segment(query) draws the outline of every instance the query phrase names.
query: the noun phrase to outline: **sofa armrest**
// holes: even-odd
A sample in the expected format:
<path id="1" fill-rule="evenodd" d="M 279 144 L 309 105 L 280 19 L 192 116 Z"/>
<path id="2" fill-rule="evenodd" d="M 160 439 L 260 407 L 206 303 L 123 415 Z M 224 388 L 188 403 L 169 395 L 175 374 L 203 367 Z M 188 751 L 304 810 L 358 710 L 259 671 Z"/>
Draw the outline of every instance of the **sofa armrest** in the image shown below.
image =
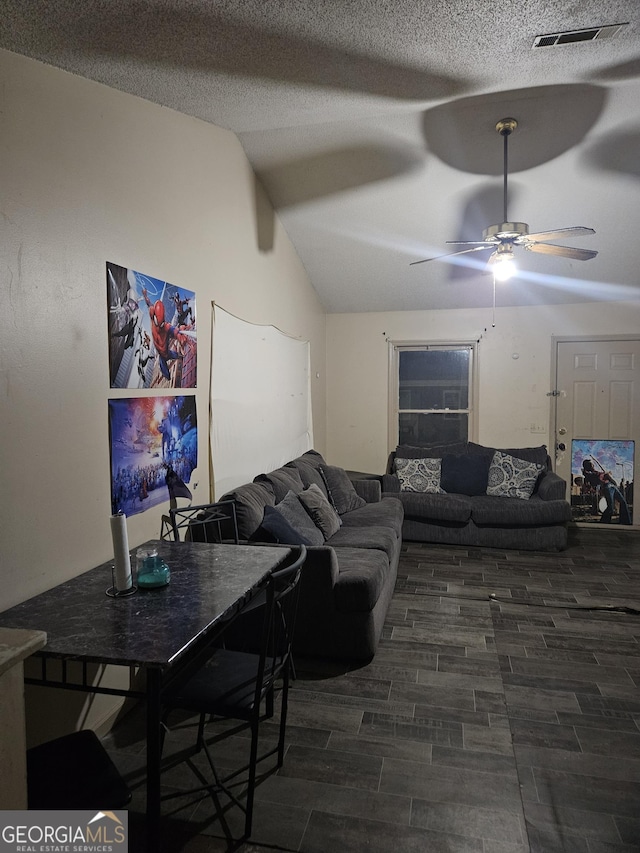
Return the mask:
<path id="1" fill-rule="evenodd" d="M 400 482 L 398 477 L 394 474 L 384 474 L 382 477 L 382 492 L 387 493 L 400 493 Z"/>
<path id="2" fill-rule="evenodd" d="M 554 472 L 548 470 L 542 477 L 539 482 L 537 492 L 538 496 L 543 500 L 566 500 L 566 481 Z"/>
<path id="3" fill-rule="evenodd" d="M 355 490 L 359 497 L 363 498 L 368 503 L 373 503 L 381 501 L 381 485 L 379 480 L 375 479 L 362 479 L 352 481 Z"/>

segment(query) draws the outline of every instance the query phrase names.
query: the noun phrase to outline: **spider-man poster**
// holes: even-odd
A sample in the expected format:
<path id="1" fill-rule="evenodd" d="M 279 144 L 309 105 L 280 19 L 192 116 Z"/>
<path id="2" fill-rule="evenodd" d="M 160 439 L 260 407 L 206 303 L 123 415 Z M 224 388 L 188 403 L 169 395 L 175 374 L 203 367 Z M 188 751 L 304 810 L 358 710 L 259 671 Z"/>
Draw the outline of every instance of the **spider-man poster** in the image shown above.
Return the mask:
<path id="1" fill-rule="evenodd" d="M 195 293 L 138 272 L 107 262 L 106 266 L 107 280 L 110 388 L 195 388 L 197 376 L 197 343 Z"/>
<path id="2" fill-rule="evenodd" d="M 197 428 L 195 396 L 121 398 L 109 400 L 109 415 L 111 462 L 111 497 L 113 514 L 121 510 L 128 516 L 140 513 L 170 499 L 166 483 L 167 473 L 172 472 L 185 484 L 189 482 L 193 471 L 197 466 Z"/>

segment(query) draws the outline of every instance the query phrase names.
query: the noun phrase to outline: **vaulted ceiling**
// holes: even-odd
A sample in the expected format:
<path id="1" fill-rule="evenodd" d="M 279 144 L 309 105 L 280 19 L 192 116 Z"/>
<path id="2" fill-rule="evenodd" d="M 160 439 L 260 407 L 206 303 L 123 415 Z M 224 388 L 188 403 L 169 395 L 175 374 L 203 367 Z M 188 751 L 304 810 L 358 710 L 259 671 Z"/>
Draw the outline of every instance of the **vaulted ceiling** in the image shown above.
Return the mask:
<path id="1" fill-rule="evenodd" d="M 507 115 L 516 118 L 519 126 L 509 141 L 509 220 L 528 223 L 531 232 L 585 225 L 597 234 L 572 241 L 575 246 L 599 250 L 596 259 L 581 261 L 519 251 L 517 277 L 497 287 L 497 305 L 549 304 L 639 297 L 640 171 L 640 6 L 636 0 L 546 0 L 243 0 L 0 0 L 0 46 L 233 130 L 239 136 L 328 312 L 382 311 L 485 306 L 492 302 L 493 276 L 486 271 L 487 251 L 411 266 L 410 262 L 456 250 L 446 241 L 481 240 L 483 228 L 503 221 L 503 147 L 494 125 Z M 588 29 L 598 30 L 597 38 L 535 48 L 536 36 Z M 597 28 L 625 24 L 609 32 Z"/>

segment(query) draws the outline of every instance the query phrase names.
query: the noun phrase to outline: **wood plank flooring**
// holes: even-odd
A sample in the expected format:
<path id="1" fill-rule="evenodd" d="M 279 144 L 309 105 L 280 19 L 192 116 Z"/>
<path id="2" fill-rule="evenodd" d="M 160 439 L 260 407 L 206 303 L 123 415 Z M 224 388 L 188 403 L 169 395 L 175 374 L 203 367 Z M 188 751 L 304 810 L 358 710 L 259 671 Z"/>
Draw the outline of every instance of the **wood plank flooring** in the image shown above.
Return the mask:
<path id="1" fill-rule="evenodd" d="M 554 554 L 405 543 L 396 588 L 378 653 L 368 665 L 348 665 L 299 659 L 291 695 L 285 765 L 258 785 L 251 842 L 236 847 L 227 840 L 210 801 L 178 797 L 167 811 L 164 830 L 168 853 L 216 853 L 227 850 L 374 853 L 632 853 L 640 851 L 640 613 L 640 574 L 640 532 L 584 528 L 571 530 L 568 550 Z M 130 813 L 133 833 L 139 832 L 144 804 L 142 778 L 144 743 L 139 713 L 133 712 L 104 742 L 136 790 Z M 167 755 L 179 753 L 192 735 L 192 720 L 182 720 L 167 739 Z M 194 780 L 184 763 L 164 775 L 165 788 L 179 793 Z M 217 753 L 221 766 L 231 766 L 248 743 L 239 737 Z M 236 808 L 226 812 L 229 833 L 238 838 L 243 819 Z M 275 735 L 269 723 L 263 729 L 267 740 Z"/>

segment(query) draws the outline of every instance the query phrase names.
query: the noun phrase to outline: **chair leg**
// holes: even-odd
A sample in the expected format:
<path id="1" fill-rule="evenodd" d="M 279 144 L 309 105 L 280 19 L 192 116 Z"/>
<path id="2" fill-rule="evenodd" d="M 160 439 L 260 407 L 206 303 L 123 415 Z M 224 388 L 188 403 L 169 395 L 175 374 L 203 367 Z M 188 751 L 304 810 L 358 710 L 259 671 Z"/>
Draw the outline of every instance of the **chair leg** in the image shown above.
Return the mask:
<path id="1" fill-rule="evenodd" d="M 199 719 L 197 737 L 197 745 L 199 751 L 205 746 L 204 733 L 206 717 L 205 713 L 201 713 Z"/>
<path id="2" fill-rule="evenodd" d="M 289 667 L 285 667 L 283 674 L 283 682 L 281 698 L 280 723 L 278 746 L 278 754 L 277 767 L 282 767 L 284 760 L 285 741 L 286 723 L 288 707 L 288 701 L 289 679 L 290 675 L 289 671 Z"/>
<path id="3" fill-rule="evenodd" d="M 259 718 L 257 715 L 251 726 L 251 745 L 250 760 L 245 819 L 245 837 L 249 839 L 252 829 L 252 823 L 254 796 L 257 770 L 258 750 Z"/>

